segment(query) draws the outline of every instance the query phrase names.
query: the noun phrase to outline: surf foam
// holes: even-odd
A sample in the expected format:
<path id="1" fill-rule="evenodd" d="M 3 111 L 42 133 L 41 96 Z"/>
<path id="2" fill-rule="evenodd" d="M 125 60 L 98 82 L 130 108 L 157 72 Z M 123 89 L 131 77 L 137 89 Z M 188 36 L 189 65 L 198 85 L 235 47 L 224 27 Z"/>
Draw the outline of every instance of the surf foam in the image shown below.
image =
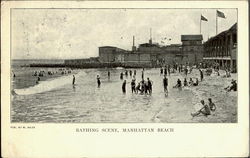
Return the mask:
<path id="1" fill-rule="evenodd" d="M 71 75 L 69 75 L 60 77 L 50 80 L 44 81 L 40 81 L 40 83 L 32 87 L 25 88 L 21 89 L 15 89 L 14 92 L 15 93 L 18 95 L 29 95 L 34 94 L 41 93 L 53 90 L 54 89 L 61 87 L 68 84 L 72 84 L 72 78 L 73 74 Z M 81 76 L 87 73 L 83 72 L 80 72 L 76 74 L 75 73 L 75 77 Z"/>

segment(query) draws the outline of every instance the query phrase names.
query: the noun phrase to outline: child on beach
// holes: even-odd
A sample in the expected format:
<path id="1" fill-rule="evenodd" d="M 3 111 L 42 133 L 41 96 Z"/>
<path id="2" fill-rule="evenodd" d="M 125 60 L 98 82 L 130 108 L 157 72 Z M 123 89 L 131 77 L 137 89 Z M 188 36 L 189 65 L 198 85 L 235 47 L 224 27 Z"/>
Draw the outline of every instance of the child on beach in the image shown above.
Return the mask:
<path id="1" fill-rule="evenodd" d="M 211 98 L 208 98 L 210 110 L 213 111 L 217 110 L 216 109 L 216 107 L 214 103 L 213 103 Z"/>
<path id="2" fill-rule="evenodd" d="M 202 100 L 200 101 L 203 106 L 201 109 L 194 113 L 191 113 L 192 116 L 194 117 L 195 116 L 199 116 L 197 115 L 202 114 L 206 116 L 211 114 L 211 112 L 209 106 L 206 104 L 205 104 L 204 100 Z"/>

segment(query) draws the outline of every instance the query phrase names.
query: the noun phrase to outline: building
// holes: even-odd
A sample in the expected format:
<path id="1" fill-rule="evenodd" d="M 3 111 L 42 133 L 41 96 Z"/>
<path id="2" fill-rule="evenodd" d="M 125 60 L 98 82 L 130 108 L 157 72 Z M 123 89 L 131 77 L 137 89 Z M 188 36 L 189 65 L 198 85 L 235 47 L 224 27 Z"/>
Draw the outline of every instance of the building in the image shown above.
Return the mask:
<path id="1" fill-rule="evenodd" d="M 124 62 L 124 54 L 128 52 L 127 51 L 123 49 L 111 46 L 101 46 L 103 47 L 99 47 L 99 58 L 100 62 L 105 63 L 120 62 Z"/>
<path id="2" fill-rule="evenodd" d="M 196 63 L 202 62 L 203 58 L 203 47 L 202 42 L 203 38 L 202 35 L 181 35 L 182 47 L 182 62 L 185 63 L 198 64 Z"/>
<path id="3" fill-rule="evenodd" d="M 105 46 L 99 47 L 99 57 L 94 59 L 94 60 L 90 58 L 86 59 L 66 60 L 65 63 L 66 65 L 70 65 L 82 67 L 92 67 L 96 66 L 113 67 L 119 66 L 128 67 L 158 67 L 167 65 L 180 64 L 196 64 L 202 61 L 203 57 L 202 35 L 182 35 L 181 38 L 182 44 L 176 44 L 166 45 L 162 46 L 157 43 L 153 43 L 151 36 L 148 43 L 139 44 L 138 48 L 134 45 L 135 39 L 133 36 L 133 41 L 132 50 L 128 51 L 117 47 L 111 46 Z"/>
<path id="4" fill-rule="evenodd" d="M 216 64 L 223 68 L 228 68 L 230 67 L 233 72 L 236 72 L 237 70 L 237 23 L 235 23 L 232 27 L 225 31 L 224 31 L 217 35 L 209 39 L 204 44 L 204 56 L 203 58 L 206 63 L 211 64 Z"/>
<path id="5" fill-rule="evenodd" d="M 116 47 L 110 46 L 99 47 L 99 54 L 100 62 L 105 63 L 122 63 L 126 66 L 138 67 L 142 66 L 153 67 L 163 66 L 167 64 L 184 64 L 188 63 L 191 64 L 195 64 L 202 61 L 203 57 L 202 35 L 181 35 L 182 44 L 176 44 L 161 46 L 157 43 L 153 43 L 151 37 L 148 43 L 139 44 L 138 50 L 134 45 L 134 36 L 133 41 L 132 51 L 127 51 Z"/>

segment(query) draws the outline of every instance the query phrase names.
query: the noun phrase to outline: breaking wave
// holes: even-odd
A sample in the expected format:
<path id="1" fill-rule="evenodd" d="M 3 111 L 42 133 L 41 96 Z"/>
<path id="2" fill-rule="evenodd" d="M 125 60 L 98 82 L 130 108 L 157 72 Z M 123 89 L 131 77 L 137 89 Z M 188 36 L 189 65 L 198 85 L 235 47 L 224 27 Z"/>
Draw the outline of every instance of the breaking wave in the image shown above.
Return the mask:
<path id="1" fill-rule="evenodd" d="M 41 93 L 53 90 L 54 89 L 61 87 L 65 85 L 72 84 L 72 75 L 69 75 L 60 77 L 50 80 L 44 81 L 40 81 L 40 83 L 34 86 L 26 88 L 20 89 L 14 89 L 14 93 L 13 91 L 12 94 L 21 95 L 29 95 L 34 94 Z M 81 76 L 87 73 L 83 72 L 79 72 L 79 73 L 74 76 L 76 77 Z"/>

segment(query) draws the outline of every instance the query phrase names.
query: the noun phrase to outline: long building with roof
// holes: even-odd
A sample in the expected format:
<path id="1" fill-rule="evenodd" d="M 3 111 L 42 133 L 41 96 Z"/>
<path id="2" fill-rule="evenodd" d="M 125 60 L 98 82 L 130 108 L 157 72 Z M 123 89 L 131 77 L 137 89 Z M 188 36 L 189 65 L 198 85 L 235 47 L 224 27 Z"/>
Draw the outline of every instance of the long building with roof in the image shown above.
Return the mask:
<path id="1" fill-rule="evenodd" d="M 237 72 L 237 23 L 234 24 L 234 25 L 227 30 L 222 32 L 215 36 L 209 39 L 203 44 L 204 46 L 204 54 L 203 61 L 207 63 L 213 65 L 217 65 L 221 67 L 222 68 L 230 68 L 232 72 Z"/>
<path id="2" fill-rule="evenodd" d="M 139 46 L 137 49 L 134 45 L 134 37 L 133 42 L 132 51 L 124 50 L 116 47 L 110 46 L 105 46 L 99 47 L 99 61 L 103 63 L 120 63 L 126 67 L 154 67 L 163 66 L 169 64 L 169 65 L 176 64 L 196 64 L 202 62 L 203 56 L 202 35 L 182 35 L 181 38 L 182 44 L 174 44 L 162 46 L 156 43 L 153 43 L 151 38 L 148 43 L 139 44 Z"/>
<path id="3" fill-rule="evenodd" d="M 127 50 L 123 49 L 113 46 L 103 46 L 99 47 L 99 57 L 90 59 L 65 60 L 65 66 L 82 67 L 114 67 L 118 66 L 127 67 L 158 67 L 167 65 L 180 64 L 197 64 L 203 61 L 203 47 L 202 42 L 203 38 L 202 35 L 181 35 L 181 44 L 161 45 L 157 43 L 153 43 L 152 38 L 150 38 L 148 43 L 139 44 L 138 49 L 134 44 L 135 39 L 133 36 L 133 41 L 132 50 Z"/>

